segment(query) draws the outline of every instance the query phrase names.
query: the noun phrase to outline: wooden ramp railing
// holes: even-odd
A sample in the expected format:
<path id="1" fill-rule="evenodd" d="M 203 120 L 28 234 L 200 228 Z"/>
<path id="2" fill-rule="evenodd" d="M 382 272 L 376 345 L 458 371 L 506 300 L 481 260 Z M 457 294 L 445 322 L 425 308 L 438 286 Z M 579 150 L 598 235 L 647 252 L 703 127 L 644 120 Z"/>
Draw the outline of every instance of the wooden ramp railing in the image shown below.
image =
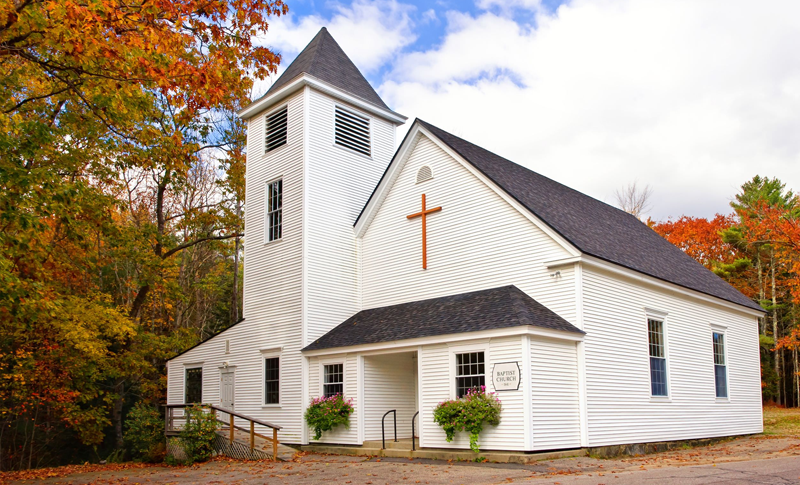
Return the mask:
<path id="1" fill-rule="evenodd" d="M 233 444 L 235 437 L 235 431 L 238 430 L 249 434 L 249 443 L 251 454 L 255 447 L 255 440 L 256 436 L 271 442 L 273 451 L 273 461 L 278 461 L 278 440 L 277 433 L 283 427 L 255 418 L 251 417 L 223 407 L 211 404 L 200 404 L 199 406 L 210 411 L 214 415 L 217 422 L 222 424 L 228 426 L 230 443 Z M 175 409 L 183 409 L 194 406 L 191 404 L 174 404 L 170 405 L 166 405 L 165 422 L 165 436 L 177 436 L 182 428 L 176 425 L 176 421 L 186 422 L 187 417 L 185 411 L 180 415 L 175 414 Z M 255 431 L 255 425 L 257 425 L 272 429 L 272 436 L 270 437 Z M 239 426 L 235 424 L 235 417 L 249 422 L 249 429 Z M 218 413 L 223 413 L 228 415 L 228 420 L 222 420 Z"/>

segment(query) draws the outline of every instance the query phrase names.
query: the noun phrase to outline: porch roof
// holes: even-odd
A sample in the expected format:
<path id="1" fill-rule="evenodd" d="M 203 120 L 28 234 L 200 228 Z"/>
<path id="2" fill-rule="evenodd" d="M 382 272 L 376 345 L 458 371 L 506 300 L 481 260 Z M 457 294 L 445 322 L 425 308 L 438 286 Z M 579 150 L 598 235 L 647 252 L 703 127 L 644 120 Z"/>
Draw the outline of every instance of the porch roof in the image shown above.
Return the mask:
<path id="1" fill-rule="evenodd" d="M 523 326 L 527 325 L 554 330 L 583 334 L 585 333 L 514 286 L 501 287 L 371 309 L 360 311 L 303 349 L 305 351 L 387 342 L 435 336 Z"/>

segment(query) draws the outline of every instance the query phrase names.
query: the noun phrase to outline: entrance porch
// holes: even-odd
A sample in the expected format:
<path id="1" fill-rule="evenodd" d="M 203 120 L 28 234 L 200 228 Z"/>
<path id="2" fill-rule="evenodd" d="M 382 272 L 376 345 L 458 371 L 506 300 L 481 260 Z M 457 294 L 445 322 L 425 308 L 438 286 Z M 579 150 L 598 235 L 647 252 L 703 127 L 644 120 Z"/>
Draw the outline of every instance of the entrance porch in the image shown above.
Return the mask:
<path id="1" fill-rule="evenodd" d="M 419 409 L 417 351 L 363 356 L 363 398 L 364 428 L 363 441 L 381 441 L 385 435 L 386 441 L 394 440 L 394 423 L 396 418 L 396 439 L 410 439 L 412 435 L 412 422 Z M 418 432 L 418 426 L 413 427 Z"/>

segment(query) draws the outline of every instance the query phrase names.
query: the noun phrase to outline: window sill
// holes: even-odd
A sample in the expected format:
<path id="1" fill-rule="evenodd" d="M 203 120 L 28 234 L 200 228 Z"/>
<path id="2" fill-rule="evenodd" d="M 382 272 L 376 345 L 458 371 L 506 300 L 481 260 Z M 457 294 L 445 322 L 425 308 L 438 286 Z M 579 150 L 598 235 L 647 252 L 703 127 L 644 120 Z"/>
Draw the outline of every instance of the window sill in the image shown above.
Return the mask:
<path id="1" fill-rule="evenodd" d="M 263 409 L 276 408 L 280 408 L 283 406 L 279 403 L 277 404 L 265 404 L 261 406 L 262 408 Z"/>
<path id="2" fill-rule="evenodd" d="M 267 241 L 263 243 L 263 246 L 266 246 L 275 244 L 280 242 L 283 241 L 283 238 L 279 238 L 271 241 Z"/>
<path id="3" fill-rule="evenodd" d="M 651 396 L 650 398 L 650 402 L 657 403 L 669 403 L 672 401 L 670 396 Z"/>
<path id="4" fill-rule="evenodd" d="M 720 403 L 730 403 L 730 398 L 725 398 L 717 397 L 715 400 L 715 402 Z"/>

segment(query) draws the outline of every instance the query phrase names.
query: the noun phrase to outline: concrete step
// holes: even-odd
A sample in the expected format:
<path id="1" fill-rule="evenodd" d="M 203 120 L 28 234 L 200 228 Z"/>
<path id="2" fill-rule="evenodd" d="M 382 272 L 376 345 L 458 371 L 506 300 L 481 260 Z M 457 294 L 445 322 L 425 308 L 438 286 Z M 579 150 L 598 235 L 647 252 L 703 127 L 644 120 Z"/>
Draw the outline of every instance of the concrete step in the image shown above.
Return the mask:
<path id="1" fill-rule="evenodd" d="M 405 439 L 399 439 L 397 443 L 389 439 L 386 440 L 386 449 L 391 449 L 406 450 L 410 451 L 412 448 L 412 443 L 410 438 Z M 364 441 L 363 446 L 373 448 L 383 448 L 382 443 L 383 444 L 381 440 L 377 440 L 373 441 Z M 417 447 L 419 443 L 418 440 L 416 440 Z"/>
<path id="2" fill-rule="evenodd" d="M 313 444 L 311 445 L 301 446 L 301 450 L 314 453 L 343 455 L 354 456 L 384 456 L 380 447 L 343 446 L 339 445 Z"/>
<path id="3" fill-rule="evenodd" d="M 410 440 L 408 440 L 409 449 L 390 448 L 387 440 L 387 449 L 380 449 L 380 442 L 365 442 L 365 446 L 351 446 L 316 444 L 303 446 L 301 450 L 315 453 L 338 454 L 342 455 L 429 459 L 453 461 L 474 461 L 480 458 L 490 462 L 527 464 L 539 461 L 578 456 L 586 456 L 588 450 L 584 449 L 537 453 L 490 451 L 475 453 L 470 450 L 450 449 L 437 449 L 427 448 L 410 451 Z"/>

